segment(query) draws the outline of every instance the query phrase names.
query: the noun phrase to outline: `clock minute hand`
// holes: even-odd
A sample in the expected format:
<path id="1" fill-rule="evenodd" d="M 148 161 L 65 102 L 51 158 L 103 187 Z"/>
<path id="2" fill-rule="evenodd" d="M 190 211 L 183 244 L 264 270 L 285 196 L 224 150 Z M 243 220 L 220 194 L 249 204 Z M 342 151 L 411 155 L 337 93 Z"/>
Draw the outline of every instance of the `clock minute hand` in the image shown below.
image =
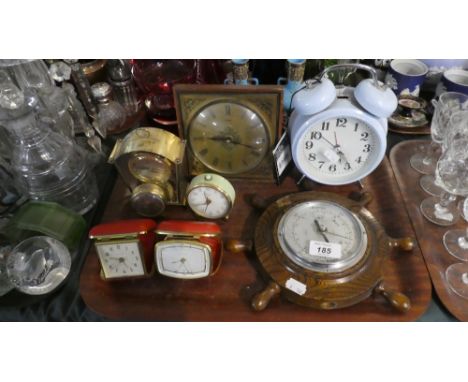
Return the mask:
<path id="1" fill-rule="evenodd" d="M 229 137 L 223 136 L 211 136 L 213 137 L 208 137 L 207 139 L 215 141 L 220 141 L 233 144 L 235 145 L 239 145 L 247 147 L 253 149 L 258 149 L 258 147 L 251 145 L 246 144 L 239 141 L 233 140 Z"/>
<path id="2" fill-rule="evenodd" d="M 247 147 L 254 150 L 258 150 L 258 147 L 251 145 L 246 144 L 238 141 L 232 141 L 230 142 L 236 145 L 240 145 L 246 147 Z"/>

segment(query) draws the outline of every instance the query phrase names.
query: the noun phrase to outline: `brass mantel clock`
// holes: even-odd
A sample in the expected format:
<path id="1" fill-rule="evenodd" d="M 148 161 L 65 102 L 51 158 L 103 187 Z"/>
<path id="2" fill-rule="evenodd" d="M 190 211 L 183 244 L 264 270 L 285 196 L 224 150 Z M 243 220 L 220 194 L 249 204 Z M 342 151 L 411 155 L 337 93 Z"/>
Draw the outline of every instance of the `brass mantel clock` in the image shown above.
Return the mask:
<path id="1" fill-rule="evenodd" d="M 267 287 L 253 298 L 252 305 L 255 310 L 264 310 L 272 298 L 280 293 L 290 301 L 303 306 L 326 310 L 342 308 L 356 304 L 370 296 L 373 292 L 381 294 L 398 310 L 405 312 L 410 308 L 410 301 L 404 294 L 387 289 L 383 281 L 383 272 L 386 258 L 394 246 L 408 251 L 413 248 L 414 242 L 411 238 L 397 239 L 390 238 L 378 222 L 364 206 L 371 198 L 358 202 L 333 193 L 308 191 L 284 196 L 268 206 L 257 223 L 255 231 L 254 249 L 259 260 L 270 281 Z M 233 240 L 227 243 L 227 249 L 234 253 L 252 248 L 252 244 Z"/>
<path id="2" fill-rule="evenodd" d="M 281 130 L 282 112 L 282 87 L 265 85 L 266 86 L 198 85 L 186 85 L 182 84 L 174 86 L 174 95 L 179 126 L 179 133 L 182 138 L 187 140 L 188 148 L 188 159 L 190 175 L 197 175 L 207 172 L 217 173 L 229 178 L 274 178 L 274 169 L 272 151 L 277 142 Z"/>

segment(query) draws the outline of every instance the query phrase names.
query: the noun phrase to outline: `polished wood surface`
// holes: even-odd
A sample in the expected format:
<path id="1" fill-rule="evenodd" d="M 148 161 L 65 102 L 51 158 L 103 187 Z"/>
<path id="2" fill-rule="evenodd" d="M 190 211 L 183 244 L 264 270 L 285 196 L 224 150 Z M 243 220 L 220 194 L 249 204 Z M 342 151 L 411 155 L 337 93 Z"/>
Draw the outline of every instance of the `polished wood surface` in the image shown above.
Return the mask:
<path id="1" fill-rule="evenodd" d="M 406 313 L 398 313 L 378 292 L 353 307 L 329 311 L 324 311 L 298 306 L 275 294 L 275 288 L 271 288 L 269 307 L 262 311 L 254 311 L 251 305 L 253 297 L 265 289 L 270 280 L 264 276 L 255 254 L 238 247 L 238 253 L 225 252 L 222 265 L 215 276 L 197 280 L 181 280 L 168 278 L 157 274 L 152 279 L 107 283 L 99 278 L 99 265 L 93 245 L 89 252 L 81 273 L 80 288 L 81 294 L 88 307 L 104 316 L 119 320 L 219 321 L 413 321 L 425 312 L 431 299 L 431 283 L 418 245 L 409 253 L 394 251 L 388 256 L 384 270 L 384 279 L 388 288 L 402 292 L 411 300 L 412 308 Z M 374 197 L 366 208 L 374 214 L 391 237 L 405 237 L 414 235 L 389 163 L 386 159 L 374 173 L 363 181 L 364 187 Z M 271 202 L 284 195 L 301 190 L 296 185 L 293 177 L 287 177 L 280 187 L 273 184 L 258 183 L 246 181 L 233 182 L 237 193 L 236 203 L 228 221 L 218 221 L 223 231 L 223 239 L 253 240 L 255 226 L 262 212 L 250 206 L 250 199 L 257 194 Z M 119 178 L 109 199 L 102 221 L 137 217 L 127 202 L 130 194 Z M 170 206 L 160 219 L 196 219 L 188 209 L 179 206 Z M 313 186 L 313 190 L 337 192 L 344 196 L 353 191 L 359 191 L 359 187 L 355 184 L 344 187 Z"/>
<path id="2" fill-rule="evenodd" d="M 390 160 L 408 212 L 412 224 L 431 278 L 436 292 L 444 306 L 458 319 L 464 321 L 468 321 L 468 300 L 462 298 L 452 292 L 445 282 L 445 270 L 452 264 L 462 262 L 450 255 L 444 247 L 442 240 L 444 234 L 448 229 L 459 228 L 466 228 L 466 223 L 462 220 L 453 226 L 447 227 L 443 227 L 435 225 L 424 218 L 420 211 L 419 206 L 424 199 L 430 196 L 423 191 L 419 184 L 421 175 L 411 167 L 409 163 L 410 158 L 421 144 L 425 144 L 429 145 L 430 141 L 426 141 L 414 140 L 401 142 L 393 148 L 390 154 Z"/>

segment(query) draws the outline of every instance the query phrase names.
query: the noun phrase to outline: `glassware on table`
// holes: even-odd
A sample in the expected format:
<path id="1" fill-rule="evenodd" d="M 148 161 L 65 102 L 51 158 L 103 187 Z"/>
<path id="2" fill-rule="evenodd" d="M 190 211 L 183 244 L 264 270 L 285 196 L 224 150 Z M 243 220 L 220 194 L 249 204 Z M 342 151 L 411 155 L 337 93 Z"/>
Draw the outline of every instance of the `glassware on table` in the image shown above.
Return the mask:
<path id="1" fill-rule="evenodd" d="M 43 60 L 36 59 L 34 60 L 5 60 L 5 66 L 8 68 L 10 76 L 15 80 L 19 88 L 24 91 L 29 88 L 40 89 L 55 86 L 53 80 L 49 74 L 47 66 Z M 10 61 L 7 64 L 6 61 Z"/>
<path id="2" fill-rule="evenodd" d="M 445 274 L 447 283 L 452 291 L 458 295 L 463 298 L 468 299 L 468 263 L 455 263 L 447 268 Z"/>
<path id="3" fill-rule="evenodd" d="M 119 103 L 113 100 L 112 95 L 112 89 L 111 85 L 105 82 L 100 82 L 92 85 L 91 89 L 93 97 L 97 104 L 98 110 L 97 117 L 93 124 L 95 128 L 104 139 L 107 134 L 111 134 L 120 132 L 126 121 L 126 111 Z"/>
<path id="4" fill-rule="evenodd" d="M 468 111 L 456 111 L 452 114 L 448 121 L 446 130 L 443 134 L 443 138 L 441 148 L 443 153 L 448 147 L 448 143 L 459 137 L 464 135 L 468 135 L 468 128 L 466 125 L 466 121 L 468 121 Z M 419 182 L 422 189 L 429 194 L 434 196 L 438 196 L 443 190 L 436 184 L 434 175 L 425 174 L 421 177 Z M 460 108 L 463 110 L 463 104 Z"/>
<path id="5" fill-rule="evenodd" d="M 80 214 L 84 214 L 92 208 L 97 201 L 98 193 L 96 179 L 88 167 L 87 161 L 82 152 L 77 149 L 73 141 L 62 134 L 58 133 L 37 116 L 33 108 L 24 101 L 22 106 L 8 100 L 22 98 L 18 95 L 23 93 L 11 83 L 2 87 L 8 86 L 7 97 L 1 98 L 2 86 L 0 83 L 0 98 L 2 106 L 0 110 L 0 124 L 7 129 L 12 145 L 10 166 L 17 181 L 20 191 L 34 200 L 42 200 L 56 202 Z M 29 95 L 25 98 L 23 94 L 24 99 L 31 99 L 35 97 Z M 16 96 L 10 97 L 15 92 Z"/>
<path id="6" fill-rule="evenodd" d="M 439 196 L 444 190 L 435 183 L 435 179 L 434 175 L 430 174 L 426 174 L 422 176 L 421 177 L 419 181 L 420 187 L 427 193 L 433 196 Z"/>
<path id="7" fill-rule="evenodd" d="M 445 233 L 443 238 L 444 246 L 451 255 L 463 261 L 468 261 L 468 227 L 465 229 L 456 229 L 450 230 Z M 450 132 L 450 138 L 446 144 L 448 150 L 449 149 L 454 146 L 462 145 L 468 141 L 468 112 L 455 113 L 451 118 L 451 122 L 454 128 Z M 468 198 L 465 198 L 459 203 L 458 208 L 463 219 L 468 222 Z M 462 141 L 461 145 L 457 142 Z"/>
<path id="8" fill-rule="evenodd" d="M 112 86 L 115 100 L 122 105 L 129 116 L 136 114 L 140 108 L 140 104 L 129 64 L 125 60 L 119 59 L 108 60 L 107 66 L 108 80 Z"/>
<path id="9" fill-rule="evenodd" d="M 433 174 L 434 172 L 439 154 L 438 153 L 439 145 L 443 144 L 445 136 L 450 128 L 450 117 L 455 113 L 462 110 L 468 110 L 468 96 L 461 93 L 453 92 L 446 92 L 441 95 L 438 101 L 432 100 L 434 107 L 434 112 L 431 124 L 431 145 L 424 147 L 423 145 L 422 149 L 410 158 L 410 165 L 417 171 L 424 174 Z M 427 179 L 424 183 L 428 184 L 431 180 Z"/>
<path id="10" fill-rule="evenodd" d="M 452 140 L 449 147 L 438 160 L 436 170 L 436 179 L 435 183 L 444 190 L 439 198 L 435 197 L 431 197 L 426 199 L 421 203 L 420 210 L 426 218 L 437 225 L 446 226 L 454 224 L 460 218 L 460 212 L 455 202 L 458 196 L 464 196 L 468 195 L 468 135 L 462 138 Z"/>
<path id="11" fill-rule="evenodd" d="M 133 77 L 138 87 L 142 92 L 145 99 L 144 103 L 150 113 L 153 120 L 158 123 L 165 125 L 172 125 L 177 123 L 172 89 L 175 84 L 182 83 L 195 83 L 196 79 L 196 60 L 188 60 L 152 59 L 148 60 L 134 59 L 131 60 Z"/>
<path id="12" fill-rule="evenodd" d="M 8 254 L 11 249 L 11 247 L 9 246 L 0 244 L 0 297 L 4 295 L 13 289 L 14 289 L 14 285 L 11 283 L 7 273 L 6 266 L 6 259 Z"/>
<path id="13" fill-rule="evenodd" d="M 6 270 L 10 281 L 15 287 L 19 291 L 27 294 L 38 295 L 49 293 L 59 286 L 65 279 L 69 273 L 71 265 L 71 260 L 70 253 L 66 246 L 58 240 L 45 236 L 34 236 L 23 241 L 13 248 L 9 254 L 6 261 Z"/>
<path id="14" fill-rule="evenodd" d="M 412 168 L 420 173 L 429 175 L 434 173 L 437 161 L 438 156 L 437 154 L 438 146 L 435 142 L 431 141 L 429 145 L 423 144 L 419 145 L 415 154 L 410 157 L 410 164 Z"/>

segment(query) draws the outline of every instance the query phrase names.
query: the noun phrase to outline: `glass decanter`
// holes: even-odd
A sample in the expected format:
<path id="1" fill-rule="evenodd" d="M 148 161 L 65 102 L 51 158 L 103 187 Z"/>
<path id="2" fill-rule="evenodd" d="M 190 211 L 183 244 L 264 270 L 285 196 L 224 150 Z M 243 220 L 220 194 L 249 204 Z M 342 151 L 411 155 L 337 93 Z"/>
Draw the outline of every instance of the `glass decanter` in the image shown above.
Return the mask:
<path id="1" fill-rule="evenodd" d="M 98 112 L 95 123 L 95 127 L 102 137 L 105 138 L 107 134 L 111 134 L 120 132 L 126 121 L 126 111 L 119 103 L 113 100 L 112 95 L 112 89 L 111 85 L 105 82 L 99 82 L 91 86 L 91 89 L 94 100 L 97 102 Z"/>
<path id="2" fill-rule="evenodd" d="M 80 150 L 77 150 L 73 141 L 62 134 L 58 133 L 42 119 L 38 117 L 34 109 L 34 94 L 25 95 L 11 82 L 5 82 L 0 85 L 0 117 L 0 125 L 6 128 L 12 144 L 11 151 L 11 168 L 21 192 L 34 200 L 42 200 L 56 202 L 78 213 L 83 214 L 90 210 L 96 203 L 98 196 L 97 184 L 94 175 L 89 171 L 87 162 Z M 17 101 L 21 97 L 25 100 L 21 105 Z M 1 91 L 8 87 L 8 91 Z M 2 93 L 8 95 L 2 97 Z"/>

